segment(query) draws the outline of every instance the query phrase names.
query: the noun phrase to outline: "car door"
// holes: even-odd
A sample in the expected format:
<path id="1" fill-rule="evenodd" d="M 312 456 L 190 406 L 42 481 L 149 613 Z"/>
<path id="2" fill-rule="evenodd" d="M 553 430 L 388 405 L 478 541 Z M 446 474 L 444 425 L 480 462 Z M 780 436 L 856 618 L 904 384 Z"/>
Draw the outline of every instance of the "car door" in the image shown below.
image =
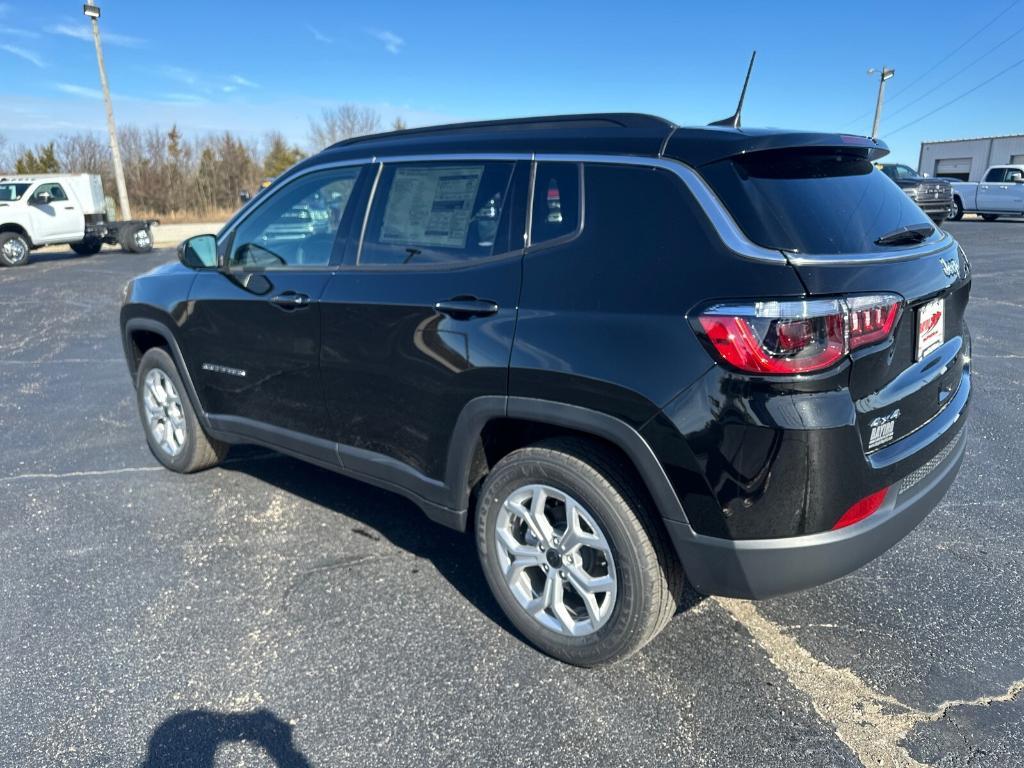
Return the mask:
<path id="1" fill-rule="evenodd" d="M 34 239 L 36 243 L 53 242 L 67 242 L 79 240 L 83 236 L 84 218 L 80 209 L 75 201 L 70 198 L 60 183 L 43 182 L 33 191 L 29 199 L 29 213 Z M 44 202 L 42 195 L 49 195 L 49 200 Z"/>
<path id="2" fill-rule="evenodd" d="M 353 248 L 343 269 L 332 278 L 322 298 L 324 333 L 321 362 L 327 404 L 344 465 L 351 471 L 397 482 L 427 495 L 444 476 L 449 439 L 465 405 L 478 396 L 505 396 L 521 276 L 528 163 L 499 160 L 393 163 L 382 162 L 360 248 Z"/>
<path id="3" fill-rule="evenodd" d="M 1011 205 L 1015 186 L 1006 182 L 1007 168 L 991 168 L 978 188 L 977 203 L 978 209 L 985 212 L 1004 211 L 1012 210 Z"/>
<path id="4" fill-rule="evenodd" d="M 313 458 L 330 459 L 333 453 L 323 440 L 329 436 L 319 365 L 321 326 L 319 300 L 344 250 L 361 192 L 362 166 L 349 166 L 303 173 L 273 188 L 234 228 L 219 239 L 221 269 L 199 272 L 190 291 L 188 315 L 182 320 L 183 348 L 204 407 L 214 427 L 267 442 Z"/>

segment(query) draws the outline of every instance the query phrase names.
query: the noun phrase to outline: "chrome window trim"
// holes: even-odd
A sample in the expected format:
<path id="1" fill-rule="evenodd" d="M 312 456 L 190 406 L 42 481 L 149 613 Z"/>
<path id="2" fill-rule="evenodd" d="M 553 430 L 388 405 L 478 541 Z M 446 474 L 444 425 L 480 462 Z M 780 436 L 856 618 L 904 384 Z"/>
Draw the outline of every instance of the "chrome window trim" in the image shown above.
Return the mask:
<path id="1" fill-rule="evenodd" d="M 482 153 L 466 152 L 365 157 L 315 164 L 289 177 L 278 189 L 295 179 L 310 173 L 355 165 L 420 162 L 492 160 L 496 161 L 567 162 L 630 165 L 662 169 L 675 174 L 691 192 L 727 248 L 739 256 L 757 261 L 798 266 L 828 266 L 899 262 L 934 255 L 954 246 L 955 240 L 943 230 L 941 241 L 900 249 L 895 252 L 874 252 L 843 254 L 804 254 L 768 248 L 755 244 L 742 231 L 723 203 L 697 171 L 681 161 L 660 157 L 608 154 L 536 153 Z M 278 191 L 270 188 L 262 201 L 257 198 L 256 204 L 236 214 L 236 218 L 229 221 L 218 235 L 218 246 L 242 222 Z M 372 194 L 366 206 L 372 205 Z"/>

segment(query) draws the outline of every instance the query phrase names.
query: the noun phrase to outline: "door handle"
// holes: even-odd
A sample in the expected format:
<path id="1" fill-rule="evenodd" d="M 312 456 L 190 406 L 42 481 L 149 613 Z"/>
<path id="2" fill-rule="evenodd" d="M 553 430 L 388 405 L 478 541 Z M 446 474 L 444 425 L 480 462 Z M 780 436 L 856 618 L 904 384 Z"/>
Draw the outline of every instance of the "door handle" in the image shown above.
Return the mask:
<path id="1" fill-rule="evenodd" d="M 454 297 L 456 298 L 435 302 L 434 309 L 455 319 L 466 319 L 474 317 L 483 317 L 495 315 L 499 310 L 498 304 L 492 301 L 479 299 L 472 297 Z"/>
<path id="2" fill-rule="evenodd" d="M 279 307 L 286 310 L 302 308 L 310 305 L 313 301 L 308 295 L 294 292 L 295 291 L 286 291 L 282 293 L 274 296 L 269 300 Z"/>
<path id="3" fill-rule="evenodd" d="M 64 210 L 72 211 L 75 210 L 73 206 L 68 206 L 64 207 Z"/>

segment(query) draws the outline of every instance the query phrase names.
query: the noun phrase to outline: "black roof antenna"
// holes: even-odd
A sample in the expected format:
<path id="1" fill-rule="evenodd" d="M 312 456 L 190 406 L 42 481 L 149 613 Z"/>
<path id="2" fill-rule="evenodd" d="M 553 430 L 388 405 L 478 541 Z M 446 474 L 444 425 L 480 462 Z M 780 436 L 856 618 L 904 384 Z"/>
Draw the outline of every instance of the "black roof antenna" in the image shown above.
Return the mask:
<path id="1" fill-rule="evenodd" d="M 753 67 L 756 54 L 755 49 L 752 54 L 735 113 L 729 117 L 724 119 L 709 123 L 710 126 L 720 126 L 738 128 L 741 126 L 741 114 L 750 77 Z"/>

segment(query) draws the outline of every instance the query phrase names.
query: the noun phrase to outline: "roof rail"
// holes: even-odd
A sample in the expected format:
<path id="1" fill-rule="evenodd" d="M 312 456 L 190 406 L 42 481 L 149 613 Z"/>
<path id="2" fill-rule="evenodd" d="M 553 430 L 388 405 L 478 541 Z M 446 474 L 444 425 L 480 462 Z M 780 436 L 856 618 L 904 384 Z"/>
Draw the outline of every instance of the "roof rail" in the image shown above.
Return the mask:
<path id="1" fill-rule="evenodd" d="M 677 127 L 672 122 L 660 117 L 641 113 L 585 113 L 581 114 L 528 117 L 437 125 L 363 135 L 346 139 L 331 145 L 327 149 L 350 146 L 358 143 L 395 137 L 400 138 L 434 134 L 456 133 L 467 130 L 478 131 L 484 129 L 499 130 L 503 128 L 537 129 L 571 127 L 575 124 L 585 123 L 593 127 L 595 123 L 604 123 L 606 127 L 671 129 Z"/>

